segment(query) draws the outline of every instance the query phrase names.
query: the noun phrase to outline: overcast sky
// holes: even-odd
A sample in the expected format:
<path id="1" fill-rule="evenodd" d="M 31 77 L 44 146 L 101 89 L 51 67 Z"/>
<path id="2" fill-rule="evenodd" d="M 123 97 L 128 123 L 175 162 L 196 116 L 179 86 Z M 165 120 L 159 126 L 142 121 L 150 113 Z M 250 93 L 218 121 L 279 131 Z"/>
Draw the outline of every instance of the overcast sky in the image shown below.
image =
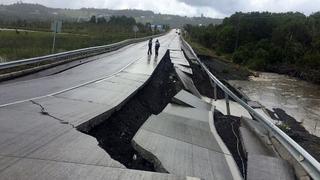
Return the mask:
<path id="1" fill-rule="evenodd" d="M 308 15 L 314 12 L 320 11 L 320 0 L 22 0 L 26 3 L 36 3 L 51 7 L 68 8 L 95 7 L 94 8 L 124 9 L 136 9 L 151 10 L 157 13 L 170 14 L 174 14 L 186 16 L 199 16 L 203 13 L 205 16 L 221 18 L 228 16 L 237 11 L 241 11 L 245 12 L 252 11 L 267 11 L 276 12 L 297 11 L 302 12 Z M 16 2 L 18 0 L 0 0 L 0 4 L 10 4 Z"/>

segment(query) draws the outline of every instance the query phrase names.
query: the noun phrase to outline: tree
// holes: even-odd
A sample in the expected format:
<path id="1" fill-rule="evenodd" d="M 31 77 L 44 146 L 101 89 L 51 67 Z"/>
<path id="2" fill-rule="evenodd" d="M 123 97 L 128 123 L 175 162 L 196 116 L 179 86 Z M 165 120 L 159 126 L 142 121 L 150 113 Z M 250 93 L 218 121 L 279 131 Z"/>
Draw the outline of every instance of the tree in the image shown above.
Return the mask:
<path id="1" fill-rule="evenodd" d="M 106 19 L 104 17 L 101 17 L 97 18 L 97 23 L 99 24 L 103 24 L 107 23 Z"/>
<path id="2" fill-rule="evenodd" d="M 308 69 L 312 69 L 320 73 L 320 12 L 315 13 L 307 17 L 301 13 L 295 13 L 291 12 L 287 13 L 252 12 L 250 13 L 236 13 L 229 17 L 224 19 L 222 25 L 194 26 L 187 24 L 183 27 L 188 34 L 190 39 L 197 42 L 206 47 L 216 50 L 217 53 L 221 53 L 231 55 L 234 63 L 245 65 L 256 70 L 268 70 L 268 67 L 273 67 L 277 70 L 282 66 L 289 66 L 294 68 L 298 71 Z M 319 77 L 311 79 L 320 79 Z M 307 74 L 308 72 L 302 73 Z"/>
<path id="3" fill-rule="evenodd" d="M 228 25 L 226 26 L 225 26 L 219 31 L 217 39 L 218 46 L 220 47 L 222 51 L 228 53 L 232 53 L 234 50 L 236 39 L 236 33 L 234 27 Z"/>
<path id="4" fill-rule="evenodd" d="M 91 16 L 91 17 L 89 21 L 91 23 L 96 23 L 97 21 L 96 20 L 96 16 L 95 15 Z"/>

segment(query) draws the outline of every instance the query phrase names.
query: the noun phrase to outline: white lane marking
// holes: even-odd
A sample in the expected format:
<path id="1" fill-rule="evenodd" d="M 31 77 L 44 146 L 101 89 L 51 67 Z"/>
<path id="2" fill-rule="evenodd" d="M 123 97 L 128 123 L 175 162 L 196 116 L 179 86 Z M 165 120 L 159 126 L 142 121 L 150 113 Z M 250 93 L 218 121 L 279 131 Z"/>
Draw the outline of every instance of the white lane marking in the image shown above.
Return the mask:
<path id="1" fill-rule="evenodd" d="M 52 96 L 66 92 L 83 86 L 100 81 L 108 79 L 121 72 L 128 67 L 134 63 L 142 59 L 144 56 L 141 57 L 131 62 L 122 68 L 120 70 L 113 73 L 109 75 L 90 81 L 86 82 L 82 84 L 65 89 L 57 92 L 41 96 L 36 97 L 13 102 L 0 105 L 0 109 L 1 108 L 12 105 L 21 103 L 26 102 L 33 100 L 35 100 L 47 97 Z M 166 37 L 166 38 L 162 36 L 165 39 L 169 37 Z M 168 43 L 171 44 L 172 42 Z"/>
<path id="2" fill-rule="evenodd" d="M 101 60 L 101 59 L 115 55 L 124 51 L 127 49 L 137 45 L 139 45 L 139 43 L 134 43 L 136 44 L 130 44 L 118 50 L 113 51 L 104 53 L 99 55 L 91 56 L 92 57 L 82 58 L 87 60 L 87 62 L 85 63 L 79 64 L 79 66 L 86 65 L 86 63 L 90 63 L 92 62 Z M 23 82 L 26 83 L 30 81 L 39 80 L 47 78 L 56 74 L 52 74 L 50 75 L 33 79 L 31 79 L 20 81 L 5 83 L 7 82 L 0 83 L 1 86 L 9 86 L 21 83 Z M 77 59 L 79 60 L 72 61 L 73 62 L 80 61 L 83 59 Z M 67 65 L 65 64 L 61 64 L 63 65 L 59 65 L 56 67 L 60 66 Z M 50 69 L 57 68 L 55 67 L 51 67 L 53 68 L 48 68 Z M 48 70 L 47 68 L 46 70 Z"/>
<path id="3" fill-rule="evenodd" d="M 42 96 L 40 96 L 28 99 L 17 101 L 5 104 L 0 105 L 0 108 L 7 106 L 8 106 L 25 102 L 33 100 L 35 100 L 47 97 L 52 96 L 66 92 L 83 86 L 94 83 L 98 81 L 99 81 L 103 80 L 108 79 L 119 73 L 134 63 L 142 59 L 144 57 L 141 57 L 131 62 L 122 68 L 120 70 L 113 73 L 109 75 L 105 76 L 104 77 L 89 81 L 66 89 L 56 92 Z"/>

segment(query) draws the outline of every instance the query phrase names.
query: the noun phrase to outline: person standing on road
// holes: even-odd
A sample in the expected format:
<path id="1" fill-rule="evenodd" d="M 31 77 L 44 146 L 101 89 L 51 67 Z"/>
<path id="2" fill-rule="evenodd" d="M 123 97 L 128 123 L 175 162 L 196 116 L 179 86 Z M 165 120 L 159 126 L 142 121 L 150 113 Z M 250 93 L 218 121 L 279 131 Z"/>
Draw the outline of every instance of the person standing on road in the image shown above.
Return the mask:
<path id="1" fill-rule="evenodd" d="M 155 55 L 158 56 L 158 53 L 160 46 L 159 40 L 157 38 L 155 45 Z"/>
<path id="2" fill-rule="evenodd" d="M 152 55 L 152 37 L 149 41 L 148 46 L 148 55 Z"/>

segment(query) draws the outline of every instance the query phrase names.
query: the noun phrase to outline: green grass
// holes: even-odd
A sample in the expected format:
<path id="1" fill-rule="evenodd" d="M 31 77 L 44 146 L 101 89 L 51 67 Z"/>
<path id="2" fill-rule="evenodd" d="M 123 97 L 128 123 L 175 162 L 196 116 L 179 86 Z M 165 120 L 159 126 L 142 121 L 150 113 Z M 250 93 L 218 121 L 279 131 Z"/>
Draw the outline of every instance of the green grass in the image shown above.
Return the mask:
<path id="1" fill-rule="evenodd" d="M 220 60 L 228 62 L 232 62 L 232 58 L 228 55 L 225 54 L 223 55 L 217 53 L 212 49 L 207 48 L 199 43 L 193 40 L 190 40 L 190 38 L 186 38 L 186 40 L 191 46 L 194 50 L 196 54 L 200 55 L 205 56 L 216 58 Z"/>
<path id="2" fill-rule="evenodd" d="M 22 59 L 34 57 L 51 54 L 52 45 L 53 39 L 53 34 L 49 32 L 21 32 L 17 33 L 14 31 L 0 31 L 0 61 L 9 61 Z M 66 34 L 68 33 L 57 34 L 56 39 L 56 45 L 55 52 L 60 52 L 72 50 L 82 48 L 88 47 L 108 44 L 120 41 L 129 38 L 133 38 L 133 33 L 130 34 L 125 32 L 113 33 L 82 34 Z M 138 34 L 138 37 L 145 36 L 144 34 Z"/>

